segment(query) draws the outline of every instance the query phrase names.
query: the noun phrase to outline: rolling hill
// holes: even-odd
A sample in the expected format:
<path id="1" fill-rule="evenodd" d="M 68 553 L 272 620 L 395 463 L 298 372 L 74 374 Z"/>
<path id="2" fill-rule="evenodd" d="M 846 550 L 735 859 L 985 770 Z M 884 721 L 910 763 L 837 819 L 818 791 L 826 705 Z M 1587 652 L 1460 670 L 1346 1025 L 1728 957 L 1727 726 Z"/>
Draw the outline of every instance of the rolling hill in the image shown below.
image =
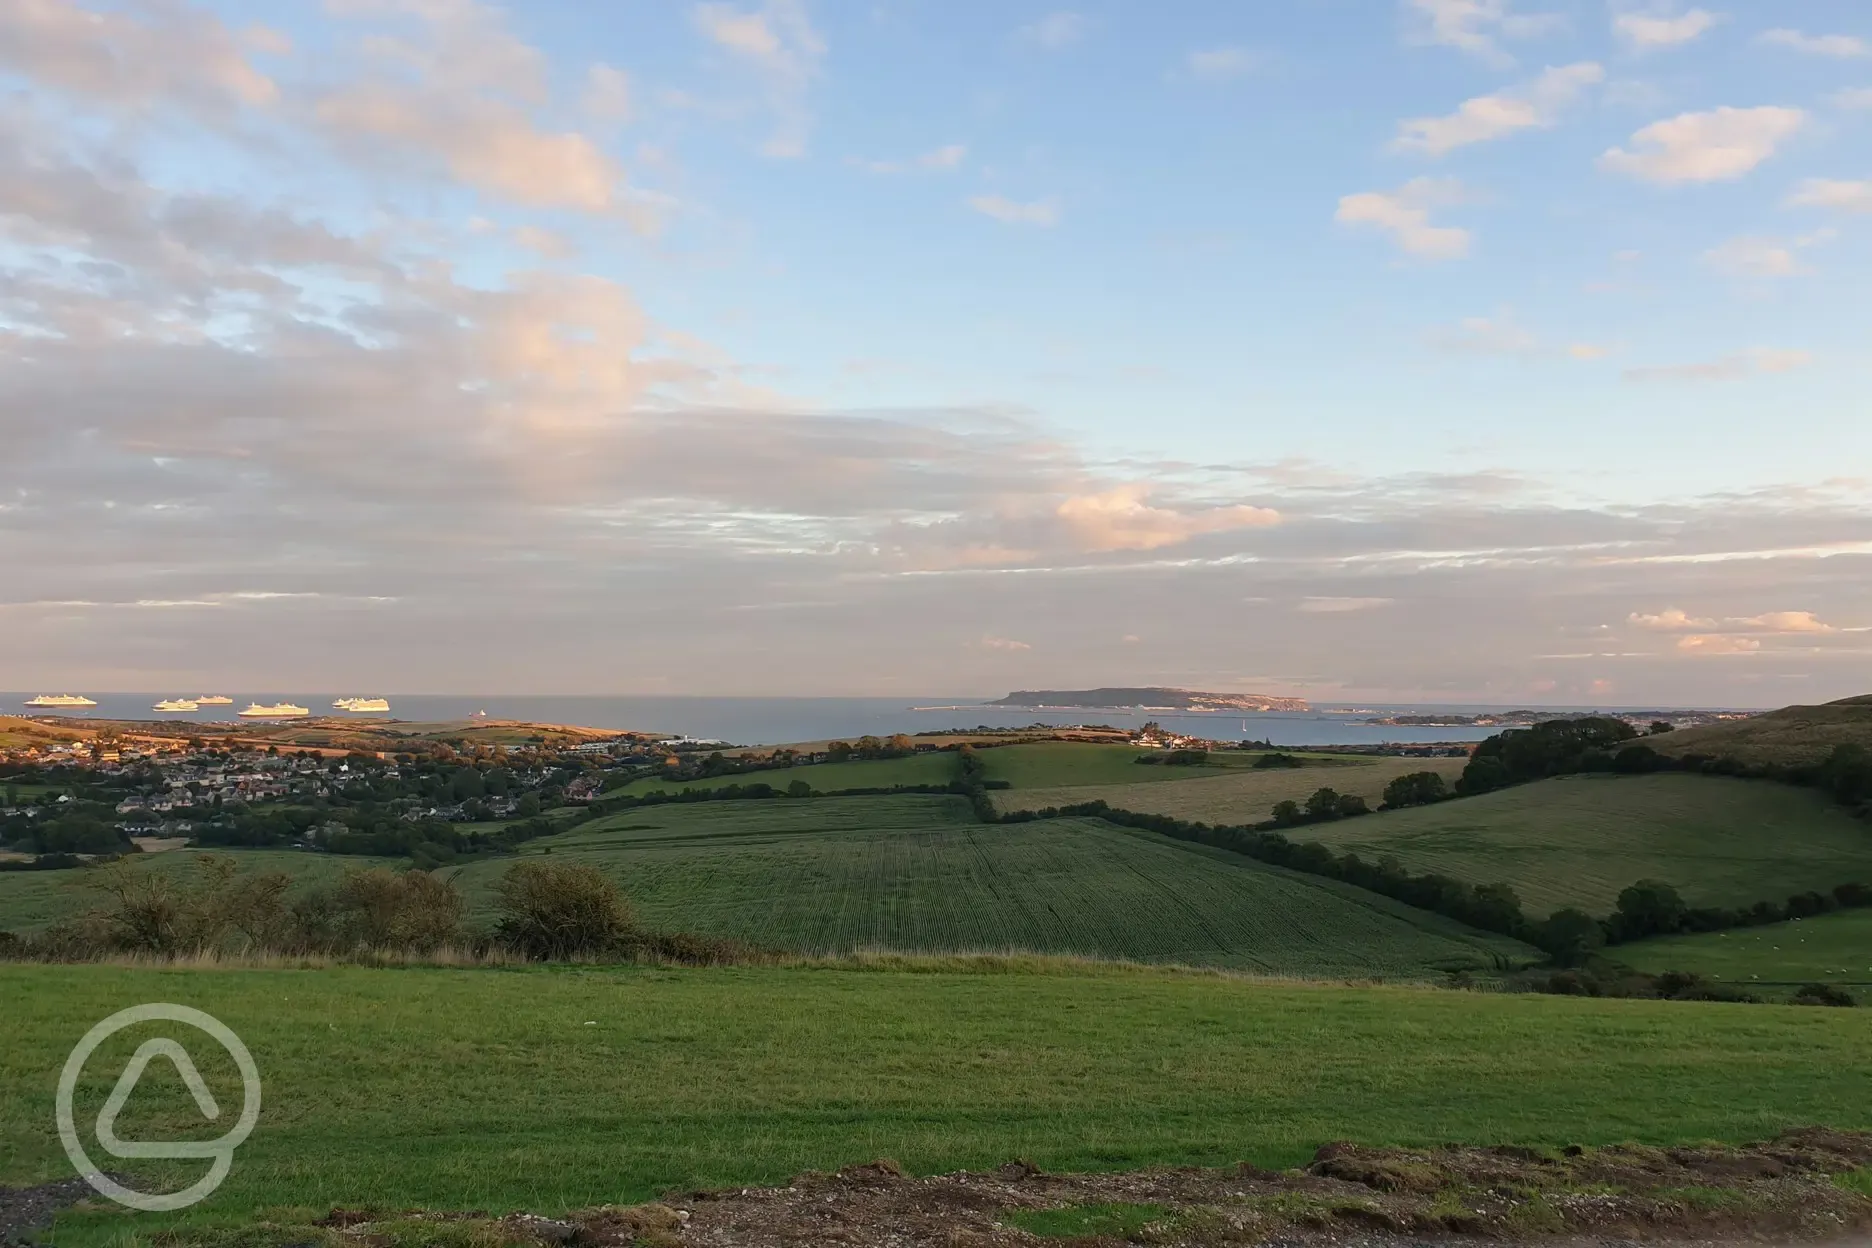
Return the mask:
<path id="1" fill-rule="evenodd" d="M 1791 706 L 1743 720 L 1684 729 L 1644 740 L 1660 752 L 1676 757 L 1692 754 L 1733 757 L 1745 763 L 1813 764 L 1823 760 L 1837 744 L 1855 744 L 1872 750 L 1872 695 L 1865 695 L 1813 706 Z"/>
<path id="2" fill-rule="evenodd" d="M 1766 781 L 1662 773 L 1643 776 L 1570 775 L 1432 805 L 1295 829 L 1290 835 L 1374 859 L 1393 854 L 1411 871 L 1435 871 L 1475 883 L 1512 884 L 1530 915 L 1541 916 L 1563 906 L 1578 906 L 1598 915 L 1610 912 L 1621 889 L 1643 877 L 1673 883 L 1691 905 L 1743 905 L 1872 877 L 1872 824 L 1856 819 L 1817 791 Z"/>

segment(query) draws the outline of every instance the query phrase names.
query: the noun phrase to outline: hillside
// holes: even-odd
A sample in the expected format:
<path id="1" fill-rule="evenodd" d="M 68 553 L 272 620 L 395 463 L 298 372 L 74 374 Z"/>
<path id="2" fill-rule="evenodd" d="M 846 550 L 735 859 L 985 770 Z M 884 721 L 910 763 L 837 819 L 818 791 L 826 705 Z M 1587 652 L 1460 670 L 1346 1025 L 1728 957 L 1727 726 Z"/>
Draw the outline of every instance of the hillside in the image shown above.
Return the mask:
<path id="1" fill-rule="evenodd" d="M 1671 882 L 1691 905 L 1740 905 L 1872 877 L 1872 824 L 1854 818 L 1817 791 L 1769 782 L 1665 773 L 1635 777 L 1567 776 L 1432 805 L 1296 829 L 1294 839 L 1314 839 L 1371 860 L 1392 854 L 1413 871 L 1438 871 L 1474 883 L 1506 882 L 1515 888 L 1529 914 L 1541 916 L 1568 905 L 1602 915 L 1613 908 L 1619 890 L 1643 877 Z"/>
<path id="2" fill-rule="evenodd" d="M 1790 706 L 1747 719 L 1680 730 L 1657 737 L 1647 737 L 1645 743 L 1668 755 L 1704 754 L 1716 757 L 1731 756 L 1745 763 L 1810 764 L 1822 761 L 1837 744 L 1855 744 L 1872 750 L 1872 694 L 1811 706 Z"/>
<path id="3" fill-rule="evenodd" d="M 1526 961 L 1527 948 L 1347 886 L 1091 819 L 1050 820 L 1009 826 L 980 825 L 960 797 L 902 796 L 668 805 L 623 812 L 525 846 L 524 854 L 551 852 L 554 862 L 591 862 L 615 877 L 651 925 L 744 939 L 760 946 L 798 952 L 1010 950 L 1232 967 L 1286 975 L 1420 977 L 1456 967 L 1489 968 L 1495 955 Z M 457 878 L 478 905 L 505 860 L 464 866 Z"/>
<path id="4" fill-rule="evenodd" d="M 1209 768 L 1131 767 L 1133 772 L 1158 773 L 1157 778 L 1180 780 L 1173 784 L 1085 783 L 1037 787 L 1015 786 L 1014 791 L 991 794 L 999 810 L 1038 810 L 1099 800 L 1115 807 L 1213 824 L 1250 824 L 1265 820 L 1274 804 L 1287 799 L 1302 803 L 1321 786 L 1364 798 L 1375 810 L 1386 786 L 1396 776 L 1434 770 L 1452 784 L 1468 761 L 1460 758 L 1399 758 L 1376 756 L 1325 758 L 1307 755 L 1305 767 L 1258 769 L 1248 766 Z"/>

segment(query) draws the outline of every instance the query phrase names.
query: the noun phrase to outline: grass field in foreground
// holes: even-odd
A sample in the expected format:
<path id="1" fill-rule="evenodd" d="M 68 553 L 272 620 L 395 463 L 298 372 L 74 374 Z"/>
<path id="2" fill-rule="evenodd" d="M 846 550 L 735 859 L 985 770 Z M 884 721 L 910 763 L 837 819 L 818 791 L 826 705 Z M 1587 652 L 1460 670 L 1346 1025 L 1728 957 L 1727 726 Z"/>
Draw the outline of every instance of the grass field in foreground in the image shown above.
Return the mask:
<path id="1" fill-rule="evenodd" d="M 1467 758 L 1401 758 L 1375 757 L 1341 760 L 1294 769 L 1261 769 L 1234 767 L 1227 770 L 1139 767 L 1137 771 L 1194 772 L 1181 783 L 1141 787 L 1135 784 L 1080 785 L 1046 788 L 1018 788 L 991 794 L 999 810 L 1035 810 L 1101 800 L 1115 807 L 1214 824 L 1255 823 L 1269 818 L 1272 806 L 1285 799 L 1301 802 L 1322 786 L 1363 797 L 1375 809 L 1387 784 L 1397 776 L 1424 771 L 1436 771 L 1452 784 L 1466 766 Z"/>
<path id="2" fill-rule="evenodd" d="M 1872 1002 L 1872 910 L 1850 910 L 1778 924 L 1712 933 L 1665 937 L 1620 946 L 1610 951 L 1617 959 L 1644 971 L 1689 970 L 1771 996 L 1786 996 L 1801 985 L 1818 982 L 1843 986 L 1864 1002 Z"/>
<path id="3" fill-rule="evenodd" d="M 922 952 L 1027 950 L 1105 958 L 1215 965 L 1308 977 L 1422 977 L 1461 967 L 1488 969 L 1497 954 L 1518 962 L 1534 956 L 1526 947 L 1340 884 L 1092 819 L 1051 820 L 1011 825 L 979 825 L 960 797 L 897 795 L 853 798 L 785 799 L 663 806 L 626 811 L 524 846 L 526 856 L 551 851 L 554 862 L 591 862 L 616 878 L 644 918 L 655 927 L 735 937 L 769 948 L 820 954 L 875 949 Z M 493 860 L 462 867 L 458 879 L 477 904 L 507 861 Z"/>
<path id="4" fill-rule="evenodd" d="M 1471 798 L 1297 829 L 1295 839 L 1315 839 L 1373 860 L 1390 853 L 1412 871 L 1436 871 L 1477 883 L 1507 882 L 1516 889 L 1528 913 L 1539 917 L 1570 904 L 1600 915 L 1613 909 L 1619 890 L 1644 877 L 1672 883 L 1691 905 L 1742 905 L 1857 880 L 1872 882 L 1872 824 L 1857 820 L 1817 791 L 1769 782 L 1674 774 L 1627 777 L 1573 776 L 1541 781 Z"/>
<path id="5" fill-rule="evenodd" d="M 756 1183 L 888 1156 L 924 1174 L 1024 1157 L 1049 1170 L 1119 1169 L 1159 1163 L 1297 1165 L 1329 1139 L 1379 1144 L 1672 1142 L 1760 1138 L 1802 1122 L 1861 1127 L 1872 1120 L 1872 1011 L 1264 985 L 1212 976 L 1155 972 L 961 974 L 799 969 L 438 971 L 434 970 L 197 971 L 0 965 L 0 1013 L 10 1024 L 0 1055 L 0 1183 L 21 1184 L 70 1175 L 53 1128 L 53 1086 L 72 1043 L 105 1014 L 135 1003 L 169 1000 L 209 1011 L 243 1038 L 263 1075 L 265 1111 L 224 1186 L 190 1218 L 232 1217 L 263 1206 L 369 1205 L 541 1210 L 642 1199 L 672 1188 Z M 155 1064 L 119 1127 L 124 1138 L 202 1138 L 200 1117 L 165 1062 Z M 88 1124 L 148 1026 L 120 1032 L 86 1066 L 75 1117 Z M 240 1102 L 225 1055 L 182 1036 L 224 1107 Z"/>
<path id="6" fill-rule="evenodd" d="M 21 933 L 38 930 L 53 921 L 91 909 L 100 903 L 100 895 L 84 885 L 93 875 L 81 868 L 68 870 L 0 872 L 0 930 Z M 348 869 L 407 865 L 405 860 L 331 855 L 284 849 L 185 849 L 130 858 L 131 866 L 184 877 L 198 870 L 201 853 L 230 855 L 245 871 L 284 871 L 308 885 L 332 881 Z"/>

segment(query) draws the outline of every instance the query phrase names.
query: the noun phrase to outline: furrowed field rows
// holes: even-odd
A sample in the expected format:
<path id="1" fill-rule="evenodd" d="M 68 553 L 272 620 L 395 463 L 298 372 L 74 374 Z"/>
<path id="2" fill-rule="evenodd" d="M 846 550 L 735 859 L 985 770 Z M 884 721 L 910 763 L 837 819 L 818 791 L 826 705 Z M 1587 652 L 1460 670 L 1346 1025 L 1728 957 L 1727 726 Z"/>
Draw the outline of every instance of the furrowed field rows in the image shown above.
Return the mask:
<path id="1" fill-rule="evenodd" d="M 1231 769 L 1221 775 L 1207 769 L 1139 767 L 1138 771 L 1189 772 L 1189 777 L 1176 784 L 1108 784 L 1016 789 L 992 794 L 999 810 L 1036 810 L 1102 800 L 1115 807 L 1214 824 L 1249 824 L 1265 820 L 1274 804 L 1287 799 L 1302 803 L 1321 786 L 1363 797 L 1374 809 L 1381 801 L 1384 788 L 1396 776 L 1433 770 L 1453 784 L 1468 760 L 1453 758 L 1383 758 L 1308 765 L 1297 769 Z"/>
<path id="2" fill-rule="evenodd" d="M 1524 958 L 1525 948 L 1339 885 L 1087 818 L 1013 825 L 977 825 L 959 798 L 902 796 L 883 799 L 776 800 L 642 809 L 529 846 L 528 853 L 552 852 L 555 861 L 589 862 L 614 875 L 652 926 L 741 938 L 764 947 L 801 952 L 1012 950 L 1239 967 L 1280 974 L 1421 976 L 1442 968 L 1490 966 L 1492 954 Z M 471 898 L 481 903 L 500 863 L 465 867 L 458 877 Z"/>
<path id="3" fill-rule="evenodd" d="M 1296 829 L 1289 834 L 1300 840 L 1314 839 L 1372 860 L 1392 854 L 1412 871 L 1436 871 L 1476 883 L 1509 882 L 1529 912 L 1540 916 L 1567 905 L 1608 913 L 1621 889 L 1644 877 L 1673 884 L 1691 905 L 1740 906 L 1852 881 L 1872 882 L 1872 828 L 1816 791 L 1770 782 L 1675 774 L 1629 777 L 1571 775 L 1450 802 Z"/>

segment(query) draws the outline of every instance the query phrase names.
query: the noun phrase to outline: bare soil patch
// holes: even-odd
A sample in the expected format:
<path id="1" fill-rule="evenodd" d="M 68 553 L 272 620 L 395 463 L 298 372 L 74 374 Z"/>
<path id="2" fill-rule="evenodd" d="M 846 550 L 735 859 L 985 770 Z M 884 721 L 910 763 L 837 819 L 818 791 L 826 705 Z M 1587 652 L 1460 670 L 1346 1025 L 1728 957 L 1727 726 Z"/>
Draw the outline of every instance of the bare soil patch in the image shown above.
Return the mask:
<path id="1" fill-rule="evenodd" d="M 1019 1160 L 992 1171 L 914 1178 L 889 1161 L 801 1176 L 787 1186 L 675 1194 L 652 1204 L 587 1210 L 561 1218 L 337 1210 L 310 1227 L 254 1226 L 244 1242 L 382 1248 L 436 1241 L 437 1222 L 449 1223 L 463 1244 L 502 1246 L 564 1244 L 594 1248 L 800 1248 L 825 1245 L 892 1245 L 901 1248 L 1028 1248 L 1049 1243 L 1101 1248 L 1130 1243 L 1165 1245 L 1444 1245 L 1488 1241 L 1556 1244 L 1822 1242 L 1844 1239 L 1872 1228 L 1872 1134 L 1802 1128 L 1757 1145 L 1539 1150 L 1513 1147 L 1396 1150 L 1328 1144 L 1305 1169 L 1272 1173 L 1245 1164 L 1227 1169 L 1176 1168 L 1112 1174 L 1048 1175 Z M 170 1245 L 204 1244 L 185 1232 L 162 1237 Z"/>

